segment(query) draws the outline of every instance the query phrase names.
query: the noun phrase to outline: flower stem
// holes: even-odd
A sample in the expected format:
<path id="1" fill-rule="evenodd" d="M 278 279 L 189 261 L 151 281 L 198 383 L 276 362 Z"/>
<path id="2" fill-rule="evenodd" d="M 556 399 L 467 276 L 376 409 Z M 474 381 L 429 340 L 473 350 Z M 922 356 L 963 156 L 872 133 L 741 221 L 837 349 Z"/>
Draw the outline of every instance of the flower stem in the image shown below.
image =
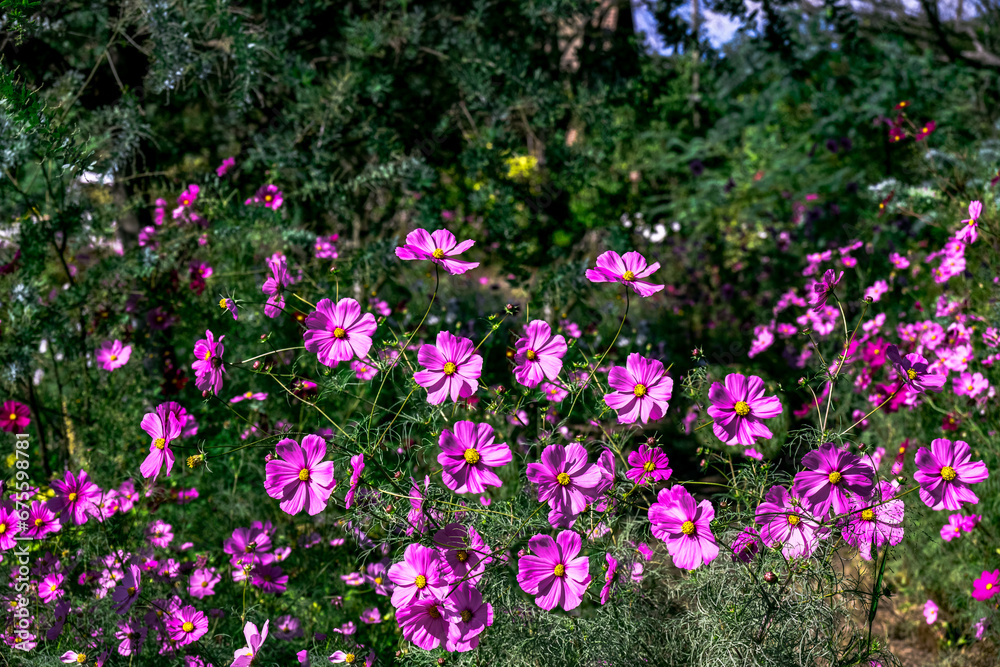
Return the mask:
<path id="1" fill-rule="evenodd" d="M 628 289 L 626 286 L 625 293 L 626 307 L 624 311 L 620 325 L 613 339 L 608 347 L 598 360 L 584 384 L 576 395 L 565 418 L 567 421 L 571 415 L 580 396 L 587 387 L 603 361 L 614 346 L 622 330 L 628 314 L 630 302 Z"/>

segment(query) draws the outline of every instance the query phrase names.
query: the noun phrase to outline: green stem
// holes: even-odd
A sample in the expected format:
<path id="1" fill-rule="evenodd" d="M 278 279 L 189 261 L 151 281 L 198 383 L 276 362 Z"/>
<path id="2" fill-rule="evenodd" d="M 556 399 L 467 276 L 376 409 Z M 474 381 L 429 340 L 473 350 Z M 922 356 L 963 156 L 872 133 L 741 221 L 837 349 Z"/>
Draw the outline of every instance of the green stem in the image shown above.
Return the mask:
<path id="1" fill-rule="evenodd" d="M 605 358 L 614 346 L 623 328 L 629 310 L 630 302 L 628 287 L 626 285 L 625 292 L 626 307 L 619 327 L 613 339 L 608 347 L 591 370 L 590 374 L 578 393 L 577 393 L 565 418 L 567 421 L 572 413 L 579 398 L 587 387 Z"/>

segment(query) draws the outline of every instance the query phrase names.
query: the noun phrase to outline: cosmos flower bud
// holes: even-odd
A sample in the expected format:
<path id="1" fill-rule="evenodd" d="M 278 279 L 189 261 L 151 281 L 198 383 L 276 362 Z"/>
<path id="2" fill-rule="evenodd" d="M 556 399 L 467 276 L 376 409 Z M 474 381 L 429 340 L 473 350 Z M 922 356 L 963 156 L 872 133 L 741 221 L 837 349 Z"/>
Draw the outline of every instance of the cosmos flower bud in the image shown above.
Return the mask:
<path id="1" fill-rule="evenodd" d="M 778 578 L 774 572 L 769 571 L 764 574 L 764 580 L 768 583 L 772 584 L 776 582 Z"/>

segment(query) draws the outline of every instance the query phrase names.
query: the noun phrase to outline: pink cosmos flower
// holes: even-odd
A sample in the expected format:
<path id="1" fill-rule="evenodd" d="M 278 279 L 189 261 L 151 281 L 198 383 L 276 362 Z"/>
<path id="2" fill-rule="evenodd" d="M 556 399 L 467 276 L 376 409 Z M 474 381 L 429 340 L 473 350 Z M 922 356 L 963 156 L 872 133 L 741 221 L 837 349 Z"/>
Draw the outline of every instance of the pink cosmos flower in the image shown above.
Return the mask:
<path id="1" fill-rule="evenodd" d="M 30 506 L 24 535 L 35 540 L 42 539 L 48 534 L 58 532 L 61 528 L 61 523 L 54 513 L 44 502 L 33 500 Z"/>
<path id="2" fill-rule="evenodd" d="M 178 646 L 184 646 L 193 643 L 202 637 L 208 631 L 208 618 L 204 613 L 197 610 L 192 606 L 187 605 L 175 612 L 165 623 L 166 628 L 170 638 L 176 642 Z"/>
<path id="3" fill-rule="evenodd" d="M 353 503 L 358 484 L 363 470 L 365 466 L 363 453 L 351 457 L 351 462 L 352 470 L 350 480 L 350 485 L 345 500 L 345 508 L 349 510 Z"/>
<path id="4" fill-rule="evenodd" d="M 443 429 L 439 439 L 440 453 L 436 459 L 443 466 L 442 479 L 446 487 L 457 493 L 483 493 L 487 486 L 501 487 L 502 482 L 491 468 L 504 466 L 512 460 L 511 450 L 506 443 L 494 443 L 495 435 L 493 427 L 486 423 L 476 423 L 469 421 L 459 421 L 454 424 L 453 430 Z"/>
<path id="5" fill-rule="evenodd" d="M 178 196 L 177 201 L 178 205 L 182 207 L 191 207 L 196 200 L 200 191 L 200 187 L 196 184 L 190 184 L 186 190 L 185 190 Z"/>
<path id="6" fill-rule="evenodd" d="M 452 275 L 459 275 L 479 266 L 479 262 L 467 262 L 451 259 L 472 247 L 476 241 L 469 239 L 458 244 L 455 237 L 449 230 L 439 230 L 429 233 L 423 229 L 417 229 L 407 234 L 405 245 L 395 248 L 396 256 L 403 260 L 428 260 L 442 267 Z"/>
<path id="7" fill-rule="evenodd" d="M 245 205 L 262 205 L 275 211 L 283 205 L 283 195 L 282 191 L 278 189 L 276 185 L 268 184 L 260 187 L 254 195 L 245 201 Z"/>
<path id="8" fill-rule="evenodd" d="M 371 362 L 362 360 L 353 360 L 350 364 L 351 369 L 355 372 L 355 376 L 358 380 L 365 381 L 370 381 L 377 375 L 378 371 Z"/>
<path id="9" fill-rule="evenodd" d="M 760 549 L 761 541 L 757 528 L 753 524 L 745 527 L 732 543 L 731 548 L 733 553 L 731 557 L 734 563 L 738 560 L 749 564 Z"/>
<path id="10" fill-rule="evenodd" d="M 330 367 L 336 367 L 340 361 L 348 361 L 355 358 L 363 359 L 372 348 L 372 338 L 377 328 L 375 317 L 370 313 L 361 313 L 360 305 L 355 299 L 343 298 L 334 305 L 330 299 L 321 299 L 316 306 L 316 310 L 305 318 L 306 330 L 303 335 L 306 350 L 317 354 L 319 362 Z"/>
<path id="11" fill-rule="evenodd" d="M 760 420 L 780 416 L 782 409 L 780 401 L 776 396 L 764 397 L 765 386 L 762 379 L 756 376 L 746 377 L 736 372 L 727 376 L 723 384 L 716 382 L 712 384 L 709 393 L 709 398 L 712 404 L 708 409 L 708 415 L 714 419 L 713 432 L 724 444 L 749 446 L 755 443 L 756 438 L 770 438 L 774 435 Z"/>
<path id="12" fill-rule="evenodd" d="M 206 338 L 198 340 L 194 347 L 194 354 L 196 361 L 191 365 L 196 374 L 196 387 L 201 391 L 209 391 L 215 394 L 220 393 L 223 383 L 223 376 L 226 372 L 222 357 L 224 353 L 224 346 L 222 342 L 224 335 L 216 339 L 210 330 L 206 330 Z"/>
<path id="13" fill-rule="evenodd" d="M 450 628 L 450 623 L 447 610 L 443 608 L 443 603 L 437 599 L 424 599 L 413 601 L 396 611 L 396 615 L 399 626 L 402 630 L 404 638 L 412 642 L 418 647 L 425 650 L 432 650 L 447 640 Z"/>
<path id="14" fill-rule="evenodd" d="M 612 586 L 614 582 L 619 562 L 610 553 L 606 553 L 606 563 L 605 582 L 600 594 L 600 601 L 601 605 L 606 604 L 610 597 Z"/>
<path id="15" fill-rule="evenodd" d="M 263 392 L 256 392 L 248 391 L 243 394 L 237 395 L 230 399 L 230 403 L 238 403 L 247 400 L 253 400 L 262 401 L 267 399 L 268 394 Z"/>
<path id="16" fill-rule="evenodd" d="M 663 489 L 658 493 L 657 501 L 650 506 L 648 515 L 653 535 L 665 542 L 675 565 L 682 569 L 692 570 L 709 563 L 718 556 L 719 550 L 710 526 L 711 522 L 714 517 L 714 509 L 710 501 L 704 500 L 697 504 L 689 492 L 680 485 L 676 485 L 669 489 Z"/>
<path id="17" fill-rule="evenodd" d="M 961 536 L 963 521 L 964 517 L 959 514 L 953 514 L 948 517 L 948 521 L 940 528 L 940 536 L 944 541 L 949 542 L 956 538 Z"/>
<path id="18" fill-rule="evenodd" d="M 922 501 L 933 510 L 960 510 L 963 503 L 978 504 L 978 498 L 968 485 L 987 480 L 989 474 L 986 464 L 981 461 L 971 462 L 971 452 L 968 444 L 963 441 L 954 441 L 941 438 L 932 441 L 930 449 L 921 446 L 916 455 L 916 471 L 913 478 L 922 486 L 919 493 Z"/>
<path id="19" fill-rule="evenodd" d="M 976 200 L 970 203 L 968 209 L 970 218 L 961 221 L 965 225 L 956 233 L 955 238 L 965 243 L 970 244 L 974 243 L 978 237 L 978 220 L 982 213 L 983 205 L 981 201 Z"/>
<path id="20" fill-rule="evenodd" d="M 55 479 L 51 485 L 56 494 L 47 503 L 48 508 L 55 513 L 64 510 L 72 517 L 76 525 L 84 525 L 88 519 L 88 514 L 92 509 L 93 503 L 101 497 L 101 489 L 90 480 L 86 472 L 81 469 L 76 477 L 72 472 L 67 470 L 63 480 Z"/>
<path id="21" fill-rule="evenodd" d="M 144 247 L 148 246 L 154 250 L 158 248 L 159 243 L 156 239 L 156 228 L 152 226 L 146 226 L 141 229 L 138 235 L 138 244 L 140 247 Z"/>
<path id="22" fill-rule="evenodd" d="M 900 543 L 904 536 L 903 520 L 904 516 L 904 502 L 899 499 L 894 499 L 895 489 L 890 482 L 881 481 L 876 487 L 871 498 L 867 501 L 856 496 L 850 496 L 850 514 L 847 525 L 843 529 L 844 540 L 857 548 L 860 556 L 866 560 L 872 560 L 872 544 L 874 540 L 876 550 L 885 544 L 896 545 Z"/>
<path id="23" fill-rule="evenodd" d="M 119 623 L 115 638 L 121 641 L 117 649 L 119 654 L 127 657 L 139 653 L 147 635 L 147 631 L 145 627 L 130 620 L 127 622 Z"/>
<path id="24" fill-rule="evenodd" d="M 376 606 L 371 608 L 364 610 L 359 617 L 362 622 L 368 624 L 378 624 L 382 622 L 381 614 Z"/>
<path id="25" fill-rule="evenodd" d="M 925 603 L 923 610 L 923 614 L 928 625 L 931 625 L 937 622 L 939 607 L 932 600 L 928 599 Z"/>
<path id="26" fill-rule="evenodd" d="M 124 345 L 117 339 L 112 342 L 110 341 L 103 342 L 96 354 L 98 365 L 105 370 L 110 372 L 122 367 L 129 361 L 132 347 Z"/>
<path id="27" fill-rule="evenodd" d="M 446 650 L 452 652 L 465 652 L 473 650 L 478 647 L 481 633 L 493 623 L 493 610 L 490 604 L 483 602 L 481 593 L 469 582 L 462 582 L 446 599 L 443 606 L 450 616 L 450 623 L 446 645 Z"/>
<path id="28" fill-rule="evenodd" d="M 914 137 L 917 142 L 922 141 L 930 135 L 936 128 L 936 121 L 933 120 L 926 123 L 920 130 L 915 133 Z"/>
<path id="29" fill-rule="evenodd" d="M 666 413 L 672 393 L 673 380 L 666 374 L 662 363 L 658 360 L 645 358 L 637 353 L 630 353 L 625 367 L 617 366 L 610 370 L 608 379 L 609 387 L 615 391 L 604 395 L 604 400 L 607 405 L 617 411 L 619 423 L 627 424 L 634 423 L 638 420 L 644 423 L 659 420 Z"/>
<path id="30" fill-rule="evenodd" d="M 288 514 L 295 515 L 305 509 L 310 516 L 316 515 L 325 508 L 336 484 L 334 477 L 334 465 L 332 461 L 322 461 L 326 454 L 326 443 L 323 438 L 311 434 L 304 437 L 301 445 L 293 439 L 287 438 L 280 441 L 276 447 L 277 458 L 266 463 L 265 489 L 270 497 L 281 500 L 279 507 Z"/>
<path id="31" fill-rule="evenodd" d="M 954 393 L 957 395 L 965 395 L 970 398 L 974 398 L 989 389 L 989 381 L 979 372 L 975 373 L 963 372 L 959 377 L 953 379 Z"/>
<path id="32" fill-rule="evenodd" d="M 335 233 L 327 236 L 318 236 L 314 244 L 314 256 L 318 259 L 335 259 L 340 257 L 334 242 L 339 239 L 339 235 Z"/>
<path id="33" fill-rule="evenodd" d="M 44 604 L 48 604 L 57 600 L 64 596 L 66 591 L 62 588 L 62 584 L 65 578 L 63 574 L 54 573 L 46 576 L 38 586 L 38 593 L 41 600 Z"/>
<path id="34" fill-rule="evenodd" d="M 287 589 L 287 583 L 290 577 L 284 574 L 281 567 L 272 563 L 267 563 L 255 567 L 252 573 L 251 583 L 256 587 L 260 588 L 264 593 L 272 593 L 280 595 Z"/>
<path id="35" fill-rule="evenodd" d="M 244 628 L 244 635 L 246 642 L 246 646 L 234 652 L 234 660 L 229 667 L 249 667 L 253 663 L 259 652 L 262 645 L 268 636 L 269 624 L 269 618 L 260 629 L 252 622 L 247 622 Z"/>
<path id="36" fill-rule="evenodd" d="M 140 426 L 152 440 L 149 449 L 149 453 L 141 465 L 140 470 L 144 478 L 157 478 L 163 465 L 167 465 L 165 476 L 169 477 L 175 458 L 170 446 L 173 440 L 181 436 L 182 427 L 174 412 L 170 411 L 167 404 L 160 404 L 155 412 L 145 414 L 141 422 Z"/>
<path id="37" fill-rule="evenodd" d="M 216 168 L 216 172 L 218 177 L 223 177 L 229 170 L 235 166 L 235 158 L 231 156 L 224 159 L 220 165 L 220 166 Z"/>
<path id="38" fill-rule="evenodd" d="M 549 324 L 541 320 L 535 320 L 528 324 L 525 335 L 516 342 L 514 360 L 515 364 L 514 373 L 517 382 L 528 388 L 535 388 L 544 379 L 555 381 L 562 369 L 563 364 L 562 359 L 568 350 L 564 336 L 554 335 Z"/>
<path id="39" fill-rule="evenodd" d="M 627 477 L 637 484 L 644 484 L 648 481 L 655 483 L 659 481 L 666 481 L 672 473 L 667 456 L 660 447 L 651 447 L 646 444 L 641 444 L 638 450 L 630 453 L 628 457 L 628 462 L 631 467 L 626 473 Z"/>
<path id="40" fill-rule="evenodd" d="M 559 533 L 555 541 L 548 535 L 537 534 L 528 541 L 532 554 L 520 557 L 517 580 L 523 590 L 530 595 L 536 595 L 535 602 L 541 608 L 548 611 L 560 605 L 566 612 L 580 606 L 583 594 L 590 582 L 589 561 L 586 556 L 577 556 L 581 550 L 582 542 L 580 534 L 567 530 Z"/>
<path id="41" fill-rule="evenodd" d="M 440 331 L 436 339 L 436 345 L 424 344 L 418 352 L 418 361 L 426 370 L 419 371 L 414 374 L 414 380 L 421 386 L 428 390 L 427 402 L 434 405 L 441 404 L 449 395 L 454 402 L 472 396 L 478 388 L 478 380 L 482 372 L 483 358 L 475 352 L 473 342 L 467 338 L 455 336 L 447 331 Z"/>
<path id="42" fill-rule="evenodd" d="M 223 551 L 231 556 L 230 561 L 234 568 L 234 581 L 237 573 L 243 574 L 243 566 L 270 561 L 272 557 L 269 553 L 273 546 L 269 534 L 260 527 L 254 526 L 249 528 L 241 527 L 234 530 L 231 537 L 224 541 Z"/>
<path id="43" fill-rule="evenodd" d="M 72 651 L 66 651 L 60 658 L 61 662 L 69 664 L 74 663 L 81 665 L 86 664 L 88 660 L 88 657 L 86 653 L 79 653 Z M 107 655 L 107 651 L 104 651 L 97 656 L 93 664 L 97 667 L 103 667 L 103 665 Z"/>
<path id="44" fill-rule="evenodd" d="M 261 290 L 268 298 L 264 310 L 265 315 L 269 318 L 276 318 L 281 312 L 285 305 L 285 301 L 283 293 L 285 288 L 292 283 L 287 267 L 287 259 L 280 254 L 267 259 L 267 265 L 271 273 L 262 286 Z"/>
<path id="45" fill-rule="evenodd" d="M 983 601 L 991 599 L 1000 589 L 1000 570 L 994 570 L 993 572 L 983 571 L 982 576 L 974 580 L 972 596 L 978 600 Z"/>
<path id="46" fill-rule="evenodd" d="M 119 583 L 114 589 L 112 593 L 112 600 L 116 611 L 119 615 L 123 615 L 127 614 L 139 596 L 141 589 L 141 574 L 140 567 L 133 563 L 124 568 L 124 573 Z"/>
<path id="47" fill-rule="evenodd" d="M 444 599 L 448 592 L 449 585 L 445 575 L 446 567 L 444 559 L 438 551 L 413 542 L 405 548 L 403 560 L 393 564 L 388 573 L 395 586 L 391 600 L 394 607 L 401 609 L 416 601 Z"/>
<path id="48" fill-rule="evenodd" d="M 874 478 L 872 469 L 861 461 L 860 457 L 845 450 L 837 448 L 833 443 L 826 443 L 816 450 L 811 451 L 804 455 L 801 462 L 806 469 L 796 474 L 792 490 L 802 501 L 806 508 L 819 517 L 826 515 L 832 506 L 835 514 L 843 514 L 849 510 L 849 501 L 848 492 L 856 494 L 865 499 L 871 496 L 874 485 Z"/>
<path id="49" fill-rule="evenodd" d="M 622 256 L 613 251 L 606 251 L 597 258 L 596 268 L 586 270 L 586 277 L 592 282 L 614 282 L 624 284 L 642 297 L 649 297 L 665 288 L 663 284 L 653 284 L 642 279 L 648 277 L 660 268 L 659 262 L 655 262 L 647 266 L 646 260 L 640 253 L 633 251 L 627 252 Z"/>
<path id="50" fill-rule="evenodd" d="M 166 549 L 174 537 L 172 530 L 172 526 L 159 519 L 157 519 L 148 526 L 147 531 L 147 537 L 152 545 L 154 546 Z"/>
<path id="51" fill-rule="evenodd" d="M 300 619 L 289 615 L 283 615 L 276 618 L 276 629 L 274 633 L 275 638 L 280 640 L 289 641 L 303 637 L 304 633 L 302 628 Z"/>
<path id="52" fill-rule="evenodd" d="M 210 568 L 196 568 L 192 573 L 189 580 L 188 593 L 193 597 L 200 599 L 216 594 L 213 587 L 221 581 L 221 577 L 217 572 L 216 568 L 212 567 Z"/>
<path id="53" fill-rule="evenodd" d="M 799 505 L 793 502 L 793 498 L 784 487 L 774 486 L 765 494 L 765 501 L 759 504 L 755 513 L 755 522 L 761 526 L 760 532 L 763 543 L 769 547 L 781 546 L 784 558 L 806 558 L 816 549 L 820 538 L 825 537 L 829 530 L 819 525 L 821 522 Z"/>
<path id="54" fill-rule="evenodd" d="M 557 384 L 548 382 L 542 382 L 539 387 L 539 388 L 544 394 L 546 400 L 556 403 L 560 402 L 566 398 L 569 393 L 567 389 Z"/>
<path id="55" fill-rule="evenodd" d="M 30 416 L 30 409 L 25 405 L 16 401 L 8 400 L 3 403 L 0 413 L 0 429 L 9 432 L 23 432 L 23 429 L 29 425 L 31 421 Z"/>
<path id="56" fill-rule="evenodd" d="M 538 502 L 547 502 L 551 508 L 565 514 L 580 514 L 590 501 L 593 490 L 603 482 L 602 469 L 589 463 L 586 449 L 577 442 L 569 445 L 553 444 L 546 447 L 541 456 L 541 461 L 537 463 L 529 463 L 527 467 L 527 479 L 538 486 Z"/>
<path id="57" fill-rule="evenodd" d="M 815 282 L 812 286 L 808 293 L 808 303 L 813 306 L 813 310 L 817 312 L 821 311 L 826 305 L 828 297 L 832 293 L 839 283 L 843 276 L 843 270 L 838 276 L 835 270 L 830 269 L 825 272 L 823 279 Z"/>
<path id="58" fill-rule="evenodd" d="M 926 390 L 940 391 L 946 380 L 946 376 L 929 373 L 927 359 L 917 354 L 908 354 L 902 358 L 896 345 L 890 345 L 886 351 L 886 356 L 896 369 L 904 383 L 917 394 Z"/>
<path id="59" fill-rule="evenodd" d="M 487 564 L 493 560 L 490 555 L 492 551 L 473 527 L 455 523 L 451 523 L 435 533 L 433 543 L 445 556 L 444 576 L 453 583 L 465 580 L 473 584 L 478 584 Z"/>
<path id="60" fill-rule="evenodd" d="M 219 302 L 219 305 L 222 310 L 228 310 L 233 316 L 234 321 L 238 321 L 238 312 L 237 305 L 235 300 L 231 298 L 222 297 Z"/>

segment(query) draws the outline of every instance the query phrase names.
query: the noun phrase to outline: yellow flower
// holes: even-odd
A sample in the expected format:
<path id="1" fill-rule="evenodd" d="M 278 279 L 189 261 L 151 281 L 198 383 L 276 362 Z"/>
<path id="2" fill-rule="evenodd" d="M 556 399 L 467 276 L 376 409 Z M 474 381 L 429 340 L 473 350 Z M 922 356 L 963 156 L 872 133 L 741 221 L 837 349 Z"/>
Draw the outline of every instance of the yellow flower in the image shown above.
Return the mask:
<path id="1" fill-rule="evenodd" d="M 526 156 L 515 156 L 507 159 L 506 162 L 508 169 L 507 178 L 511 179 L 530 176 L 533 170 L 536 168 L 538 160 L 533 156 L 528 155 Z"/>

